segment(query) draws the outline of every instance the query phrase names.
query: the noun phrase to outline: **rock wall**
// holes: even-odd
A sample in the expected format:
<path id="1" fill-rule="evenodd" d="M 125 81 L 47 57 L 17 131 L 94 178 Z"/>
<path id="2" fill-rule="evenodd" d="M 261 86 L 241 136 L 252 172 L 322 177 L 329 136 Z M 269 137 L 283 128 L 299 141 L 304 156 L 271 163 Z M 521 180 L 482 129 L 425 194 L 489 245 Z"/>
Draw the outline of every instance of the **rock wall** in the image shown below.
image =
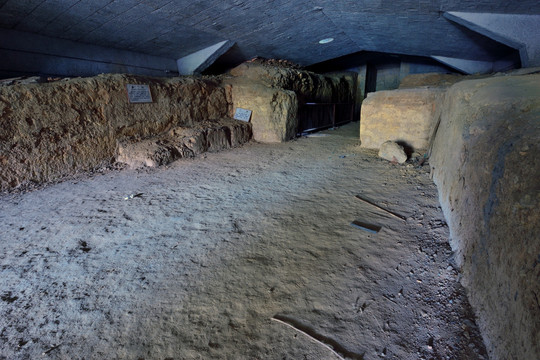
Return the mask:
<path id="1" fill-rule="evenodd" d="M 354 80 L 352 73 L 324 76 L 291 68 L 254 64 L 244 64 L 232 72 L 236 75 L 223 83 L 221 78 L 157 78 L 123 75 L 101 75 L 96 77 L 68 79 L 47 83 L 5 83 L 0 88 L 0 190 L 10 189 L 26 183 L 41 183 L 56 180 L 70 174 L 103 166 L 117 160 L 133 166 L 153 166 L 206 151 L 218 150 L 247 142 L 253 134 L 256 140 L 264 142 L 279 142 L 294 138 L 297 130 L 297 111 L 299 101 L 345 102 L 353 99 Z M 149 84 L 154 102 L 142 104 L 130 104 L 127 99 L 126 84 Z M 237 106 L 254 110 L 250 124 L 228 121 Z"/>
<path id="2" fill-rule="evenodd" d="M 289 140 L 296 135 L 298 126 L 297 113 L 299 105 L 308 102 L 333 103 L 354 103 L 356 99 L 356 74 L 351 72 L 335 73 L 323 75 L 287 67 L 274 66 L 258 63 L 244 63 L 230 71 L 232 78 L 227 79 L 226 82 L 230 88 L 231 100 L 234 108 L 239 107 L 252 110 L 253 138 L 261 142 L 279 142 Z"/>
<path id="3" fill-rule="evenodd" d="M 522 76 L 504 76 L 459 82 L 450 88 L 443 105 L 441 121 L 435 140 L 430 162 L 434 179 L 438 187 L 440 200 L 451 231 L 451 244 L 456 253 L 456 260 L 462 269 L 463 283 L 468 290 L 470 302 L 476 310 L 479 325 L 492 359 L 540 359 L 540 228 L 540 129 L 540 75 Z"/>
<path id="4" fill-rule="evenodd" d="M 97 77 L 71 79 L 42 84 L 13 85 L 0 87 L 0 162 L 2 169 L 0 176 L 0 190 L 6 190 L 27 182 L 47 182 L 75 172 L 88 170 L 112 162 L 116 154 L 118 140 L 128 139 L 137 140 L 157 135 L 179 126 L 192 126 L 201 120 L 226 118 L 230 112 L 225 90 L 219 83 L 211 79 L 175 78 L 170 79 L 116 75 L 102 75 Z M 149 84 L 154 103 L 142 104 L 130 104 L 127 99 L 126 88 L 127 83 L 138 84 Z"/>
<path id="5" fill-rule="evenodd" d="M 444 88 L 420 88 L 416 89 L 409 89 L 385 91 L 380 91 L 368 94 L 362 105 L 360 127 L 361 147 L 377 149 L 386 141 L 391 140 L 404 145 L 412 150 L 427 149 L 432 132 L 440 113 L 441 104 L 444 98 Z"/>

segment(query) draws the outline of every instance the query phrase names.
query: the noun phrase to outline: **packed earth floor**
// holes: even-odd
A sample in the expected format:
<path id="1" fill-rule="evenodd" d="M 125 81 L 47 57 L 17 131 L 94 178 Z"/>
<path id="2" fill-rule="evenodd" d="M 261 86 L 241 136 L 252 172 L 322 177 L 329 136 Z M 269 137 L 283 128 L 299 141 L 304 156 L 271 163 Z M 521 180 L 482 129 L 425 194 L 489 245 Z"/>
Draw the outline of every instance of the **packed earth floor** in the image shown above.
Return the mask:
<path id="1" fill-rule="evenodd" d="M 375 152 L 359 148 L 357 122 L 335 130 L 281 144 L 249 144 L 244 147 L 176 162 L 166 167 L 137 170 L 108 170 L 92 175 L 78 176 L 28 192 L 20 191 L 0 195 L 0 359 L 467 359 L 488 359 L 448 244 L 449 234 L 427 166 L 397 165 L 378 158 Z"/>

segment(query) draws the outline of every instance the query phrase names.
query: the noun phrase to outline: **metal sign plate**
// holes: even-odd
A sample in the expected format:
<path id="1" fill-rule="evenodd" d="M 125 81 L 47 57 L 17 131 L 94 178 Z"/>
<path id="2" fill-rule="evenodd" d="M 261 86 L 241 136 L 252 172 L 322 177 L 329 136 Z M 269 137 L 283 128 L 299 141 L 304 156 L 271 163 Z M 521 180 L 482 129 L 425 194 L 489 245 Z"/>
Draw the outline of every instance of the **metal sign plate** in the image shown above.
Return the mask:
<path id="1" fill-rule="evenodd" d="M 236 108 L 235 114 L 234 115 L 234 119 L 242 121 L 249 122 L 251 117 L 252 111 L 250 110 L 245 109 L 241 108 Z"/>
<path id="2" fill-rule="evenodd" d="M 127 89 L 128 99 L 130 103 L 151 103 L 152 101 L 149 85 L 143 85 L 127 84 Z"/>

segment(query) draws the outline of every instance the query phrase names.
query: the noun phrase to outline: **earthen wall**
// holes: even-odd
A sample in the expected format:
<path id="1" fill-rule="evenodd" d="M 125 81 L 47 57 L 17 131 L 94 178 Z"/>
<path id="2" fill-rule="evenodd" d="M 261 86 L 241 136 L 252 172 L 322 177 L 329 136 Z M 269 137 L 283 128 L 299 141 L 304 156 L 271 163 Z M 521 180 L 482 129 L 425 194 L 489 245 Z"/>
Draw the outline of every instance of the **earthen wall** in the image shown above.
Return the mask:
<path id="1" fill-rule="evenodd" d="M 502 76 L 461 82 L 452 86 L 446 95 L 442 110 L 441 121 L 435 140 L 431 159 L 432 173 L 439 190 L 439 198 L 449 225 L 452 245 L 463 274 L 462 281 L 468 291 L 469 299 L 478 316 L 478 322 L 492 359 L 540 359 L 540 230 L 540 141 L 540 75 Z"/>

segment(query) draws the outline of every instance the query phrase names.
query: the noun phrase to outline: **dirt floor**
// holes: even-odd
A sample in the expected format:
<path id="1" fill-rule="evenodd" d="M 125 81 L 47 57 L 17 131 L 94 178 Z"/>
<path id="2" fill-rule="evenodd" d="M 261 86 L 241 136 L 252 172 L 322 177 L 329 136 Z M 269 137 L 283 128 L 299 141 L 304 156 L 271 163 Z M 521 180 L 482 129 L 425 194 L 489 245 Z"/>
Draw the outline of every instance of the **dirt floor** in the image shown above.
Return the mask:
<path id="1" fill-rule="evenodd" d="M 112 170 L 91 176 L 81 176 L 31 191 L 0 195 L 0 359 L 396 359 L 488 359 L 452 258 L 447 228 L 427 166 L 416 168 L 413 164 L 395 165 L 358 146 L 358 122 L 316 136 L 274 145 L 252 143 L 240 148 L 175 162 L 167 167 L 138 171 Z M 382 227 L 376 234 L 351 225 L 353 221 Z M 360 199 L 356 195 L 404 217 L 405 221 Z"/>

